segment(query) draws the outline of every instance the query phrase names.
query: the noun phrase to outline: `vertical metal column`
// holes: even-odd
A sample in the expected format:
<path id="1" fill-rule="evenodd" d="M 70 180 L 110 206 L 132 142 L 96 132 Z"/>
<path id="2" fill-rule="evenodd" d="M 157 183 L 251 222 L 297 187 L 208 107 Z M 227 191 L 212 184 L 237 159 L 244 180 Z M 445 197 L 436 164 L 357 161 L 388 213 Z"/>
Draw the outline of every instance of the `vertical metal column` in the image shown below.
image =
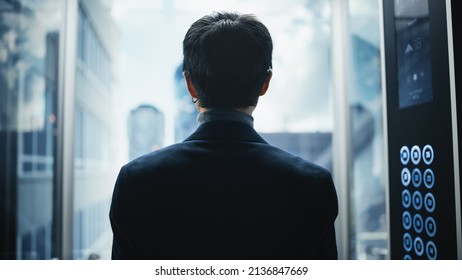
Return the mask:
<path id="1" fill-rule="evenodd" d="M 385 191 L 386 207 L 386 215 L 388 234 L 389 236 L 390 228 L 390 204 L 389 187 L 390 189 L 389 180 L 389 175 L 388 168 L 389 164 L 388 153 L 388 129 L 385 129 L 388 127 L 387 116 L 387 100 L 386 91 L 387 93 L 386 85 L 385 56 L 385 52 L 383 51 L 385 48 L 384 35 L 383 0 L 379 1 L 379 14 L 380 18 L 379 22 L 380 26 L 380 51 L 381 71 L 382 89 L 383 123 L 383 128 L 384 156 L 384 166 L 386 167 L 384 171 L 384 182 L 386 193 Z M 391 252 L 390 238 L 387 238 L 387 251 L 388 253 L 386 259 L 390 259 L 390 250 Z"/>
<path id="2" fill-rule="evenodd" d="M 57 133 L 57 156 L 56 169 L 54 203 L 54 219 L 55 223 L 54 232 L 54 257 L 60 259 L 72 259 L 73 239 L 73 171 L 74 111 L 75 71 L 76 65 L 77 28 L 78 12 L 78 0 L 66 0 L 64 7 L 64 23 L 60 38 L 59 69 L 59 75 Z"/>
<path id="3" fill-rule="evenodd" d="M 455 68 L 454 45 L 452 11 L 451 0 L 446 0 L 446 15 L 447 19 L 448 41 L 448 46 L 450 81 L 451 101 L 452 123 L 453 146 L 454 156 L 454 174 L 455 196 L 456 220 L 457 244 L 458 260 L 462 259 L 462 228 L 461 191 L 460 178 L 459 157 L 458 120 L 457 112 L 458 113 L 456 94 L 456 79 Z"/>
<path id="4" fill-rule="evenodd" d="M 348 91 L 350 88 L 350 78 L 348 74 L 347 68 L 350 63 L 351 52 L 350 51 L 350 34 L 348 26 L 348 8 L 349 1 L 341 0 L 332 0 L 332 62 L 334 109 L 333 153 L 333 178 L 337 189 L 339 204 L 339 215 L 336 224 L 336 230 L 339 255 L 339 259 L 349 259 L 350 255 L 349 210 L 349 192 L 351 168 L 351 144 L 350 113 L 348 95 Z"/>

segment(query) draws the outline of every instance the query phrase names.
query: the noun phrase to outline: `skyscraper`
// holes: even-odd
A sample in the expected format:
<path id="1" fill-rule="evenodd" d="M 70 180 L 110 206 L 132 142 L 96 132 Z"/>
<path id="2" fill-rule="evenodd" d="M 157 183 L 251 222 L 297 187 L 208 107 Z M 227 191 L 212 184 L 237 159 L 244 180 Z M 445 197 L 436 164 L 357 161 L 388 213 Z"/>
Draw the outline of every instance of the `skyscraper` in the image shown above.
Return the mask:
<path id="1" fill-rule="evenodd" d="M 165 133 L 164 114 L 155 107 L 151 105 L 143 104 L 132 110 L 129 115 L 128 124 L 129 150 L 129 160 L 132 160 L 138 157 L 160 148 L 164 145 L 164 141 Z"/>

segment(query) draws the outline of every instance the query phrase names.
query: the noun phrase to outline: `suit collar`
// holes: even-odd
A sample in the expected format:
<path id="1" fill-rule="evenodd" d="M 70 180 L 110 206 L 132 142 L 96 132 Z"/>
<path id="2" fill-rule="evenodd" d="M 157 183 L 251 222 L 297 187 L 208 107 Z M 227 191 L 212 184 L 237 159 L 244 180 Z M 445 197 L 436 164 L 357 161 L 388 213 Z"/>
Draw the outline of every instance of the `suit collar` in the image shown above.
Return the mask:
<path id="1" fill-rule="evenodd" d="M 199 125 L 195 132 L 190 135 L 184 142 L 192 141 L 197 140 L 210 140 L 227 141 L 231 142 L 236 141 L 255 142 L 267 144 L 267 143 L 255 130 L 252 126 L 243 122 L 238 121 L 220 120 L 215 121 L 211 121 L 205 122 Z"/>
<path id="2" fill-rule="evenodd" d="M 205 111 L 198 114 L 197 120 L 198 124 L 201 124 L 212 121 L 236 121 L 245 123 L 253 127 L 253 122 L 254 120 L 252 116 L 246 113 L 235 110 L 229 109 L 228 110 L 224 109 L 209 109 Z"/>

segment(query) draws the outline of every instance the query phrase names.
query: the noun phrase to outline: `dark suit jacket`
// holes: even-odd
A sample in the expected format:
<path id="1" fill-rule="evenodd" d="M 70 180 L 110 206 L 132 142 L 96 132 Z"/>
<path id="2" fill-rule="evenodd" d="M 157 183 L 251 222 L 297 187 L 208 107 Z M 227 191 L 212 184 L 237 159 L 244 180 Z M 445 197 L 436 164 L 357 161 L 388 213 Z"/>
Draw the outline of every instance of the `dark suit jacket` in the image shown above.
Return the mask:
<path id="1" fill-rule="evenodd" d="M 110 213 L 110 220 L 114 236 L 112 259 L 183 259 L 224 260 L 259 259 L 263 260 L 278 259 L 337 259 L 337 252 L 334 225 L 338 212 L 337 196 L 330 174 L 327 170 L 268 144 L 249 124 L 232 121 L 214 121 L 203 124 L 185 141 L 145 155 L 122 167 L 115 186 Z"/>

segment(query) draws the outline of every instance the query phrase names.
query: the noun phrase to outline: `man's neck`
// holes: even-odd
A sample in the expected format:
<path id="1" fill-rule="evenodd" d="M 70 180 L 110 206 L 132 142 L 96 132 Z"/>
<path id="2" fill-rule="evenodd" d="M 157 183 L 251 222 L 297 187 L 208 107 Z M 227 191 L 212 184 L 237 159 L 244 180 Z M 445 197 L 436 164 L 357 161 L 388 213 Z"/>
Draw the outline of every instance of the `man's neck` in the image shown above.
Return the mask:
<path id="1" fill-rule="evenodd" d="M 253 110 L 249 109 L 248 110 L 236 109 L 215 109 L 211 108 L 211 109 L 200 110 L 200 112 L 197 117 L 198 124 L 202 124 L 207 122 L 218 121 L 236 121 L 245 123 L 253 127 L 253 122 L 254 120 L 251 114 Z"/>
<path id="2" fill-rule="evenodd" d="M 255 106 L 247 106 L 249 107 L 237 108 L 232 109 L 232 110 L 248 114 L 248 115 L 252 116 L 253 111 L 255 110 Z M 214 108 L 207 108 L 199 107 L 198 109 L 200 113 L 207 112 L 205 111 L 209 110 Z"/>

